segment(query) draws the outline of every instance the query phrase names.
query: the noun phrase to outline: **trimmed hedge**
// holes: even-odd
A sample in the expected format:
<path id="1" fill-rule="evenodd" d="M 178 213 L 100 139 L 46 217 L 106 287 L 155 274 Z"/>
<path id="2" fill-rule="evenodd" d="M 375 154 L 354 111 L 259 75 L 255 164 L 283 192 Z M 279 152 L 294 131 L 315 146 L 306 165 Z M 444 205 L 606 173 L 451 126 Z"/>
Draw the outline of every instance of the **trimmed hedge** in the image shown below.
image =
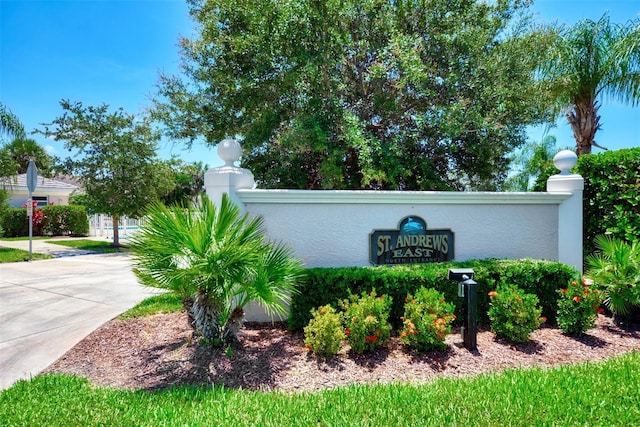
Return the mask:
<path id="1" fill-rule="evenodd" d="M 86 207 L 77 205 L 50 205 L 38 209 L 35 211 L 41 211 L 43 216 L 41 224 L 33 229 L 34 235 L 50 235 L 54 236 L 65 235 L 87 235 L 89 231 L 89 225 L 87 211 Z M 28 236 L 29 233 L 28 229 L 29 225 L 26 213 L 26 208 L 7 208 L 2 215 L 2 227 L 4 230 L 4 237 L 21 237 Z"/>
<path id="2" fill-rule="evenodd" d="M 357 294 L 375 289 L 378 295 L 387 294 L 393 299 L 390 315 L 390 321 L 395 329 L 399 329 L 402 325 L 400 318 L 403 314 L 405 298 L 408 293 L 414 294 L 421 286 L 435 289 L 444 294 L 445 300 L 456 305 L 455 313 L 459 324 L 463 319 L 462 299 L 457 296 L 457 282 L 448 280 L 448 268 L 473 268 L 475 273 L 474 279 L 478 284 L 478 323 L 488 324 L 489 292 L 502 283 L 512 283 L 529 293 L 538 295 L 543 314 L 551 323 L 555 322 L 558 296 L 556 290 L 565 288 L 569 282 L 577 277 L 578 273 L 573 267 L 556 262 L 537 260 L 489 260 L 469 261 L 464 263 L 455 262 L 449 263 L 418 264 L 395 266 L 327 268 L 315 268 L 307 270 L 306 278 L 300 288 L 300 292 L 293 296 L 290 307 L 289 328 L 293 330 L 302 330 L 308 323 L 311 318 L 310 309 L 328 304 L 337 307 L 337 301 L 348 297 L 350 293 Z"/>
<path id="3" fill-rule="evenodd" d="M 624 149 L 580 156 L 577 163 L 572 172 L 583 176 L 585 183 L 583 195 L 584 200 L 583 204 L 584 238 L 583 247 L 585 256 L 592 254 L 595 250 L 594 240 L 596 236 L 607 233 L 630 242 L 640 240 L 640 147 L 636 148 Z M 534 187 L 534 191 L 546 191 L 546 180 L 558 171 L 550 164 L 538 178 Z"/>
<path id="4" fill-rule="evenodd" d="M 2 224 L 1 228 L 5 231 L 3 237 L 20 237 L 29 235 L 28 226 L 28 220 L 26 214 L 26 208 L 6 208 L 2 214 Z"/>
<path id="5" fill-rule="evenodd" d="M 55 236 L 62 235 L 87 235 L 89 231 L 88 213 L 86 207 L 78 205 L 52 205 L 42 207 L 43 217 L 42 227 L 44 235 L 51 235 Z"/>

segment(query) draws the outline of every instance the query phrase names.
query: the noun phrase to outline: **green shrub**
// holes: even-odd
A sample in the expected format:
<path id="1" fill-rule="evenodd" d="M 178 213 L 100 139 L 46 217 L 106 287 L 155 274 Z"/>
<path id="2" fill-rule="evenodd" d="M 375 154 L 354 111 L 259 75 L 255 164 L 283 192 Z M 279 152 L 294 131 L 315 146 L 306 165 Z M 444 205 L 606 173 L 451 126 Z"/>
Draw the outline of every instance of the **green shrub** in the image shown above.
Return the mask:
<path id="1" fill-rule="evenodd" d="M 304 333 L 305 337 L 304 342 L 308 349 L 314 353 L 328 355 L 334 355 L 338 353 L 342 346 L 342 342 L 345 338 L 342 319 L 342 315 L 329 305 L 325 305 L 316 309 L 311 309 L 312 318 L 308 325 L 304 328 Z"/>
<path id="2" fill-rule="evenodd" d="M 494 332 L 500 337 L 512 342 L 518 343 L 527 342 L 532 332 L 539 328 L 543 321 L 541 317 L 541 310 L 538 304 L 538 299 L 535 295 L 526 293 L 514 285 L 502 285 L 495 291 L 488 292 L 492 302 L 488 313 L 491 320 L 491 326 Z"/>
<path id="3" fill-rule="evenodd" d="M 47 235 L 59 236 L 60 235 L 87 235 L 89 231 L 89 225 L 86 207 L 78 205 L 51 205 L 42 207 L 41 211 L 43 215 L 42 222 L 42 232 Z"/>
<path id="4" fill-rule="evenodd" d="M 595 243 L 598 250 L 597 254 L 587 257 L 586 262 L 588 266 L 587 275 L 594 280 L 596 286 L 603 291 L 605 304 L 613 313 L 617 317 L 629 317 L 635 309 L 640 308 L 640 241 L 629 243 L 617 238 L 609 236 L 598 236 Z"/>
<path id="5" fill-rule="evenodd" d="M 384 345 L 388 341 L 391 330 L 391 326 L 388 321 L 391 304 L 391 300 L 386 294 L 378 297 L 376 291 L 374 289 L 369 293 L 363 293 L 361 297 L 353 295 L 339 303 L 344 310 L 345 327 L 345 335 L 353 353 L 360 354 L 366 351 L 372 351 L 377 348 Z"/>
<path id="6" fill-rule="evenodd" d="M 602 294 L 599 290 L 573 280 L 566 288 L 557 291 L 560 297 L 558 301 L 558 313 L 557 320 L 559 328 L 566 333 L 573 334 L 581 334 L 595 326 L 595 322 L 602 302 Z"/>
<path id="7" fill-rule="evenodd" d="M 395 329 L 400 330 L 403 326 L 400 319 L 404 312 L 404 301 L 407 294 L 415 294 L 420 287 L 435 289 L 444 295 L 446 301 L 458 301 L 456 282 L 448 280 L 448 268 L 472 267 L 475 272 L 474 280 L 478 281 L 478 323 L 488 324 L 489 299 L 487 293 L 490 289 L 494 289 L 502 283 L 516 283 L 527 292 L 537 294 L 543 314 L 553 324 L 557 310 L 557 297 L 556 290 L 563 288 L 578 274 L 573 267 L 552 261 L 523 259 L 524 260 L 499 260 L 491 259 L 459 262 L 370 267 L 319 268 L 308 269 L 305 279 L 300 286 L 300 292 L 292 297 L 290 309 L 289 324 L 290 329 L 301 331 L 308 323 L 311 317 L 310 312 L 312 308 L 328 304 L 347 298 L 351 294 L 359 294 L 375 289 L 381 294 L 388 295 L 392 300 L 389 320 Z M 455 314 L 457 318 L 456 323 L 464 321 L 464 315 L 461 304 L 456 304 Z"/>
<path id="8" fill-rule="evenodd" d="M 445 340 L 446 334 L 451 333 L 451 322 L 455 319 L 454 310 L 454 305 L 446 302 L 443 295 L 435 290 L 421 287 L 414 296 L 410 294 L 405 299 L 405 313 L 403 319 L 404 327 L 400 333 L 401 340 L 407 345 L 421 351 L 446 348 Z"/>
<path id="9" fill-rule="evenodd" d="M 39 208 L 34 211 L 34 217 L 33 235 L 87 235 L 89 231 L 89 225 L 87 211 L 84 206 L 73 205 L 69 206 L 65 205 L 52 205 Z M 5 237 L 23 237 L 29 235 L 29 226 L 26 208 L 8 208 L 4 212 L 1 218 Z"/>
<path id="10" fill-rule="evenodd" d="M 571 172 L 579 174 L 584 178 L 583 207 L 584 228 L 583 245 L 585 257 L 597 250 L 595 240 L 598 235 L 608 233 L 615 237 L 631 242 L 640 240 L 640 147 L 579 156 L 577 164 Z M 534 188 L 537 191 L 546 191 L 546 180 L 552 175 L 559 172 L 551 165 L 538 179 Z"/>
<path id="11" fill-rule="evenodd" d="M 2 219 L 3 222 L 2 227 L 4 231 L 4 237 L 20 237 L 29 235 L 29 226 L 26 208 L 8 208 L 3 212 Z"/>

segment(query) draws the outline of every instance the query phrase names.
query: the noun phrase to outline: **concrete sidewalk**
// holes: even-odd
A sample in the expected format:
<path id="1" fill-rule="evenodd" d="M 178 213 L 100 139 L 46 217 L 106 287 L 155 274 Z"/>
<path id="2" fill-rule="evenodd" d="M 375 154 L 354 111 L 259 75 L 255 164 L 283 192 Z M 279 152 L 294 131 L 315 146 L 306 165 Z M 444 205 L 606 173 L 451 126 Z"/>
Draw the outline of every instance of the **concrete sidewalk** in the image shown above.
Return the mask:
<path id="1" fill-rule="evenodd" d="M 51 254 L 59 258 L 26 262 L 0 264 L 0 390 L 7 388 L 20 379 L 28 379 L 47 367 L 95 329 L 133 306 L 147 297 L 161 291 L 139 286 L 131 270 L 130 257 L 124 253 L 84 255 L 80 252 L 55 245 L 48 250 L 56 252 L 62 248 L 68 255 Z M 43 241 L 34 241 L 33 252 L 48 252 Z M 25 243 L 0 241 L 0 247 Z"/>

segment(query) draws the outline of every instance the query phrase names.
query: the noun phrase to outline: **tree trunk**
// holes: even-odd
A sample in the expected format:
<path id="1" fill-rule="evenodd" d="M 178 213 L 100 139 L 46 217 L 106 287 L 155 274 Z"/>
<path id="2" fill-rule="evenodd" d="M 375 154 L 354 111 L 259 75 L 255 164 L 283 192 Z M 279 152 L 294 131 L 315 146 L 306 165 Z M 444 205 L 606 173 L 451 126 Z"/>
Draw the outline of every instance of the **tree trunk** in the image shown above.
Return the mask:
<path id="1" fill-rule="evenodd" d="M 219 323 L 221 312 L 218 304 L 210 299 L 206 293 L 199 291 L 193 301 L 192 310 L 191 310 L 193 317 L 193 326 L 197 333 L 212 344 L 218 346 L 221 342 L 221 327 Z"/>
<path id="2" fill-rule="evenodd" d="M 595 134 L 600 128 L 599 121 L 601 117 L 597 114 L 600 107 L 596 101 L 590 99 L 583 102 L 574 104 L 572 108 L 566 114 L 567 119 L 572 129 L 574 137 L 576 141 L 576 154 L 579 156 L 585 154 L 590 154 L 593 146 L 601 147 L 595 142 Z"/>
<path id="3" fill-rule="evenodd" d="M 232 311 L 228 319 L 223 328 L 222 337 L 224 342 L 229 343 L 234 342 L 238 340 L 238 334 L 243 325 L 245 314 L 243 308 L 239 307 L 235 307 Z"/>
<path id="4" fill-rule="evenodd" d="M 117 248 L 119 248 L 120 247 L 119 242 L 119 215 L 115 214 L 112 216 L 113 224 L 113 246 Z"/>

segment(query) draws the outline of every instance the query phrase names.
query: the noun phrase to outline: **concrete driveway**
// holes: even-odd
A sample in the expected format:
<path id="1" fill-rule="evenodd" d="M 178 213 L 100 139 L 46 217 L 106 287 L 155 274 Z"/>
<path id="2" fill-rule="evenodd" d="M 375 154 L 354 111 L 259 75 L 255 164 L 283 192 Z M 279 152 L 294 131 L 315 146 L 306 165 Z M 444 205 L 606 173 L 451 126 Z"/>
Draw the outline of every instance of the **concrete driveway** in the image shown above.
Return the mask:
<path id="1" fill-rule="evenodd" d="M 149 296 L 160 292 L 154 289 L 140 286 L 133 275 L 129 256 L 123 253 L 109 254 L 84 254 L 64 249 L 65 254 L 55 254 L 59 258 L 27 262 L 0 264 L 0 390 L 7 388 L 20 379 L 28 379 L 43 370 L 95 329 Z M 33 252 L 48 252 L 43 248 L 34 241 Z M 0 247 L 8 242 L 0 241 Z"/>

